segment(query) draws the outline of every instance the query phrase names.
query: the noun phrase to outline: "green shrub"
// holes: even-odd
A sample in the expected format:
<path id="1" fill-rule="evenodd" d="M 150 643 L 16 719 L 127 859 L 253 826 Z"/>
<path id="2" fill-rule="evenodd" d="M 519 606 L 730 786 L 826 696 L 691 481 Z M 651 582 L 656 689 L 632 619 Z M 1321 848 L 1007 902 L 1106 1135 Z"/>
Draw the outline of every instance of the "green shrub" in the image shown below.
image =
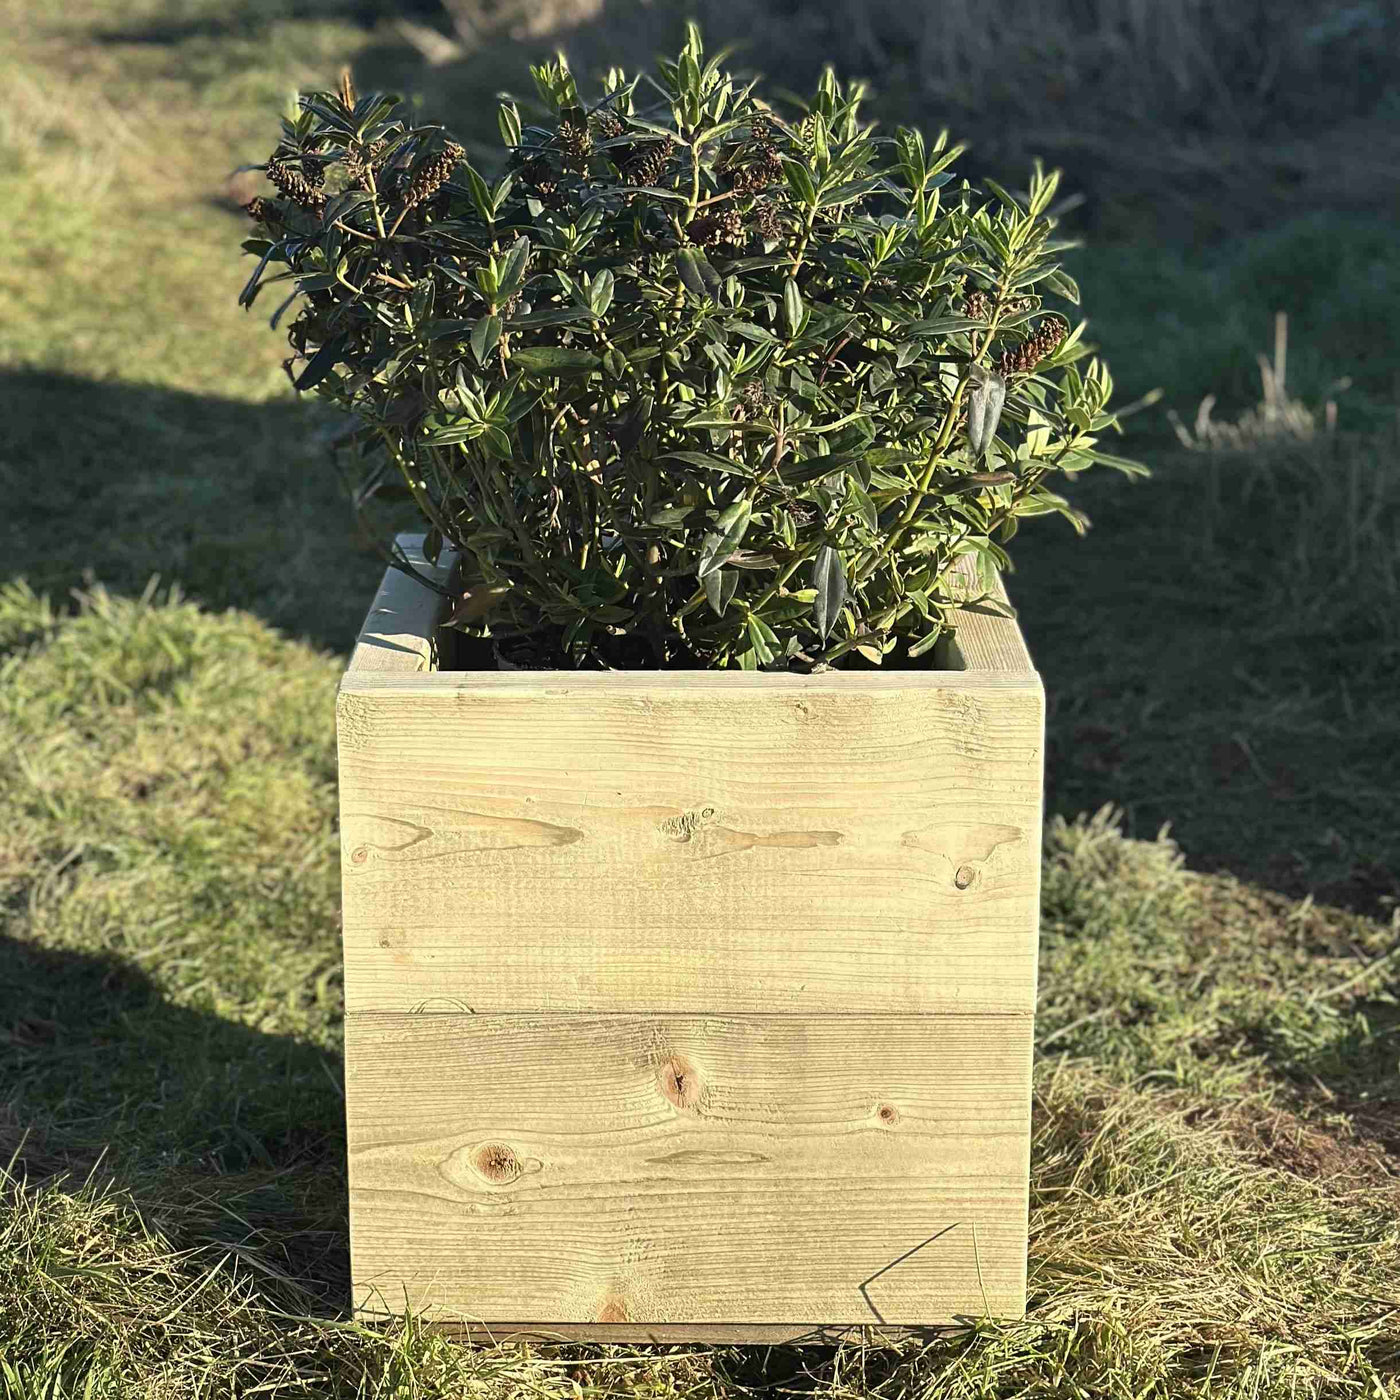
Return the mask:
<path id="1" fill-rule="evenodd" d="M 958 148 L 905 129 L 881 138 L 859 119 L 860 87 L 843 90 L 829 70 L 801 119 L 785 121 L 704 54 L 696 29 L 656 78 L 609 72 L 600 100 L 586 107 L 563 59 L 533 70 L 541 121 L 526 126 L 509 98 L 498 113 L 509 167 L 492 186 L 438 126 L 414 126 L 393 96 L 303 95 L 265 172 L 279 194 L 249 206 L 261 232 L 244 246 L 261 258 L 241 301 L 282 277 L 304 301 L 290 329 L 295 381 L 359 415 L 360 502 L 397 472 L 430 525 L 426 552 L 459 551 L 455 625 L 548 659 L 617 666 L 823 667 L 858 655 L 870 662 L 923 656 L 943 630 L 959 558 L 972 555 L 986 588 L 1020 517 L 1056 511 L 1083 522 L 1045 478 L 1100 463 L 1141 470 L 1096 448 L 1096 436 L 1114 424 L 1109 373 L 1074 328 L 1042 307 L 1046 294 L 1077 302 L 1077 287 L 1058 267 L 1050 208 L 1059 178 L 1037 169 L 1027 196 L 950 184 Z"/>

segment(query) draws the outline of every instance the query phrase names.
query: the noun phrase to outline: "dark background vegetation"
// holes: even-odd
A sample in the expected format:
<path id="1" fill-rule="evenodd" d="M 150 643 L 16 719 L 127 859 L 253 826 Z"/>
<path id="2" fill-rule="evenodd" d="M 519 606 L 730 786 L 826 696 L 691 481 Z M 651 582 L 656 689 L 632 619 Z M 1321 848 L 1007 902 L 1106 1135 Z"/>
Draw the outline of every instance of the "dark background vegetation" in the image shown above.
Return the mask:
<path id="1" fill-rule="evenodd" d="M 583 75 L 675 47 L 688 14 L 776 94 L 809 86 L 825 61 L 870 82 L 872 115 L 967 140 L 961 172 L 1020 188 L 1033 156 L 1064 168 L 1071 269 L 1124 402 L 1161 388 L 1115 449 L 1152 465 L 1149 482 L 1081 478 L 1066 490 L 1095 523 L 1083 541 L 1056 519 L 1031 522 L 1015 540 L 1011 593 L 1049 696 L 1049 816 L 1033 1228 L 1033 1327 L 879 1363 L 823 1353 L 807 1389 L 891 1396 L 1089 1393 L 1388 1395 L 1396 1379 L 1397 1239 L 1400 790 L 1400 252 L 1400 4 L 1169 0 L 700 0 L 686 8 L 666 0 L 78 0 L 44 9 L 0 0 L 0 1138 L 19 1153 L 0 1208 L 0 1396 L 94 1393 L 458 1394 L 466 1386 L 572 1395 L 574 1360 L 448 1351 L 414 1333 L 367 1339 L 335 1321 L 344 1285 L 333 687 L 382 565 L 354 528 L 326 449 L 334 424 L 286 387 L 279 336 L 233 305 L 242 280 L 239 164 L 265 157 L 290 89 L 331 84 L 349 62 L 361 87 L 398 86 L 453 129 L 483 165 L 496 159 L 494 94 L 530 95 L 526 65 L 562 46 Z M 583 1389 L 728 1394 L 799 1375 L 792 1357 L 596 1358 Z"/>

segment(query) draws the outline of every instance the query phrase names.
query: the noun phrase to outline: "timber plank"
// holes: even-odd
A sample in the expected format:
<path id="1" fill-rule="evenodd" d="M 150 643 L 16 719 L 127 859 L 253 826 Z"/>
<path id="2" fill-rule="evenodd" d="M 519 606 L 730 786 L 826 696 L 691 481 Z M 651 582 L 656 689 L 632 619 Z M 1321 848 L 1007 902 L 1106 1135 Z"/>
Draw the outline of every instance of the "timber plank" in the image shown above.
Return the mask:
<path id="1" fill-rule="evenodd" d="M 530 1316 L 546 1331 L 552 1324 L 729 1324 L 739 1333 L 781 1325 L 800 1335 L 818 1318 L 825 1325 L 932 1326 L 970 1315 L 1019 1316 L 1024 1306 L 1031 1018 L 1027 1016 L 494 1016 L 362 1013 L 347 1018 L 347 1086 L 353 1267 L 357 1309 L 366 1317 L 411 1307 L 433 1320 L 484 1323 Z"/>
<path id="2" fill-rule="evenodd" d="M 639 692 L 606 675 L 556 679 L 557 673 L 445 673 L 341 690 L 341 825 L 347 1009 L 408 1011 L 431 1000 L 481 1011 L 583 1010 L 1032 1011 L 1034 1004 L 1039 885 L 1043 700 L 1036 680 L 990 692 L 940 685 L 937 672 L 893 688 L 814 686 L 784 694 L 767 687 L 695 685 L 706 673 L 659 679 Z"/>

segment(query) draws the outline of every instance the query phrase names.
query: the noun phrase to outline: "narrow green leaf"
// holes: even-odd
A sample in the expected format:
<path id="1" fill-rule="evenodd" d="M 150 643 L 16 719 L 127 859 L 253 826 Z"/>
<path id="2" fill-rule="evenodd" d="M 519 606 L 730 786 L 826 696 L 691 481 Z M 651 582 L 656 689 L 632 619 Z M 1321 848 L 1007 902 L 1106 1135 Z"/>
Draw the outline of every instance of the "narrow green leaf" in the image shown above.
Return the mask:
<path id="1" fill-rule="evenodd" d="M 317 350 L 295 383 L 295 388 L 299 391 L 309 390 L 324 379 L 334 367 L 347 343 L 345 336 L 337 336 L 326 342 Z"/>
<path id="2" fill-rule="evenodd" d="M 1095 463 L 1108 466 L 1128 476 L 1142 478 L 1148 477 L 1152 474 L 1146 466 L 1138 462 L 1098 451 L 1093 450 L 1083 454 Z"/>
<path id="3" fill-rule="evenodd" d="M 775 657 L 775 648 L 778 644 L 777 637 L 769 626 L 759 616 L 751 614 L 746 621 L 746 629 L 750 644 L 750 652 L 758 666 L 770 665 Z"/>
<path id="4" fill-rule="evenodd" d="M 479 214 L 484 221 L 491 222 L 494 216 L 493 206 L 490 193 L 485 181 L 470 163 L 466 163 L 465 168 L 473 202 Z"/>
<path id="5" fill-rule="evenodd" d="M 681 248 L 676 255 L 676 267 L 681 280 L 687 290 L 698 296 L 706 296 L 708 293 L 705 282 L 700 272 L 696 250 L 689 248 Z"/>
<path id="6" fill-rule="evenodd" d="M 425 323 L 421 332 L 428 340 L 437 340 L 449 338 L 468 338 L 478 323 L 471 320 L 450 318 L 432 320 Z"/>
<path id="7" fill-rule="evenodd" d="M 813 560 L 812 583 L 815 593 L 812 609 L 814 621 L 824 643 L 846 601 L 846 578 L 840 555 L 830 544 L 823 544 Z"/>
<path id="8" fill-rule="evenodd" d="M 980 456 L 991 444 L 995 436 L 1006 394 L 1006 383 L 999 374 L 973 364 L 971 371 L 973 387 L 968 400 L 968 435 L 969 445 L 974 454 Z"/>
<path id="9" fill-rule="evenodd" d="M 528 372 L 553 372 L 562 373 L 585 372 L 599 368 L 601 363 L 598 356 L 588 352 L 549 347 L 538 347 L 512 351 L 510 364 Z"/>
<path id="10" fill-rule="evenodd" d="M 470 343 L 478 364 L 484 365 L 488 357 L 498 342 L 501 331 L 501 319 L 495 315 L 488 315 L 479 319 L 471 334 Z"/>
<path id="11" fill-rule="evenodd" d="M 647 518 L 649 524 L 666 527 L 684 523 L 694 513 L 695 507 L 682 505 L 659 508 L 651 512 Z"/>
<path id="12" fill-rule="evenodd" d="M 765 328 L 753 323 L 744 321 L 730 322 L 726 329 L 736 334 L 761 344 L 778 344 L 778 338 Z"/>
<path id="13" fill-rule="evenodd" d="M 682 204 L 688 204 L 688 199 L 675 191 L 653 186 L 637 186 L 628 188 L 630 193 L 668 200 Z M 609 197 L 610 192 L 604 191 L 586 200 L 586 204 L 598 203 Z"/>
<path id="14" fill-rule="evenodd" d="M 853 478 L 848 485 L 848 500 L 855 508 L 860 517 L 872 532 L 879 532 L 878 512 L 869 495 Z"/>
<path id="15" fill-rule="evenodd" d="M 594 315 L 600 318 L 604 317 L 612 303 L 614 292 L 614 276 L 611 270 L 605 268 L 596 275 L 591 286 L 589 296 L 591 309 Z"/>
<path id="16" fill-rule="evenodd" d="M 513 454 L 509 437 L 501 428 L 493 424 L 488 424 L 483 429 L 480 441 L 489 454 L 503 461 L 510 460 Z"/>
<path id="17" fill-rule="evenodd" d="M 753 475 L 752 470 L 744 464 L 712 454 L 699 451 L 685 450 L 677 450 L 664 454 L 664 460 L 678 460 L 700 468 L 751 479 Z"/>
<path id="18" fill-rule="evenodd" d="M 723 280 L 702 251 L 694 250 L 694 262 L 704 284 L 706 292 L 713 297 L 717 296 L 723 284 Z"/>
<path id="19" fill-rule="evenodd" d="M 1074 278 L 1061 270 L 1056 270 L 1045 279 L 1046 288 L 1077 306 L 1080 302 L 1080 293 L 1078 285 Z"/>
<path id="20" fill-rule="evenodd" d="M 511 317 L 504 323 L 510 328 L 525 328 L 552 325 L 578 325 L 586 323 L 589 319 L 589 314 L 580 307 L 571 307 L 552 308 Z"/>
<path id="21" fill-rule="evenodd" d="M 976 330 L 982 327 L 982 322 L 970 318 L 953 316 L 912 322 L 904 327 L 904 334 L 921 338 L 937 337 Z"/>
<path id="22" fill-rule="evenodd" d="M 983 182 L 996 196 L 1003 204 L 1013 209 L 1018 213 L 1025 214 L 1025 207 L 1022 200 L 1012 194 L 990 178 L 984 178 Z"/>
<path id="23" fill-rule="evenodd" d="M 483 429 L 481 423 L 457 419 L 445 424 L 436 418 L 428 420 L 427 429 L 427 440 L 438 445 L 452 445 L 475 440 L 481 436 Z"/>
<path id="24" fill-rule="evenodd" d="M 508 298 L 523 284 L 529 260 L 531 248 L 528 237 L 522 236 L 511 247 L 501 271 L 497 292 L 498 299 Z"/>
<path id="25" fill-rule="evenodd" d="M 735 595 L 739 578 L 738 570 L 725 568 L 718 568 L 705 575 L 703 581 L 707 599 L 712 610 L 719 616 L 723 617 L 728 605 Z"/>
<path id="26" fill-rule="evenodd" d="M 703 540 L 697 570 L 697 578 L 703 581 L 708 574 L 720 568 L 740 545 L 748 528 L 752 512 L 752 501 L 744 498 L 726 509 L 718 518 L 715 530 L 706 534 Z"/>
<path id="27" fill-rule="evenodd" d="M 788 278 L 785 283 L 783 295 L 784 316 L 790 336 L 795 336 L 801 324 L 803 312 L 802 300 L 795 280 Z"/>
<path id="28" fill-rule="evenodd" d="M 509 147 L 515 147 L 520 144 L 521 132 L 521 124 L 518 111 L 513 102 L 502 102 L 498 109 L 498 124 L 503 144 Z"/>
<path id="29" fill-rule="evenodd" d="M 799 162 L 783 156 L 782 163 L 789 187 L 797 201 L 809 207 L 815 207 L 818 202 L 817 192 L 810 175 L 805 166 Z"/>
<path id="30" fill-rule="evenodd" d="M 777 472 L 784 483 L 790 485 L 802 485 L 829 475 L 835 470 L 831 456 L 818 456 L 782 463 Z"/>
<path id="31" fill-rule="evenodd" d="M 899 448 L 877 448 L 866 452 L 863 459 L 867 465 L 877 468 L 904 464 L 918 459 L 918 454 Z"/>
<path id="32" fill-rule="evenodd" d="M 845 183 L 825 193 L 820 200 L 820 207 L 825 208 L 855 200 L 886 183 L 881 177 L 873 177 Z"/>
<path id="33" fill-rule="evenodd" d="M 264 251 L 255 269 L 242 290 L 238 298 L 238 304 L 245 307 L 251 307 L 259 289 L 260 278 L 277 245 L 269 244 Z"/>

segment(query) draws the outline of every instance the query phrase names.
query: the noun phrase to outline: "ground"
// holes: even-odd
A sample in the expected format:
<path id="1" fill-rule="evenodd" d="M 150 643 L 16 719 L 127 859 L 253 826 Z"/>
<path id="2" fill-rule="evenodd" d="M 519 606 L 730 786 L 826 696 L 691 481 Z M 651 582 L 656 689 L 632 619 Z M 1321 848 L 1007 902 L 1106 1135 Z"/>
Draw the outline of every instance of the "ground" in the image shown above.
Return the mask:
<path id="1" fill-rule="evenodd" d="M 342 62 L 401 81 L 482 140 L 481 97 L 524 76 L 523 49 L 505 41 L 431 71 L 374 4 L 81 0 L 45 11 L 0 4 L 0 240 L 0 1085 L 0 1395 L 731 1396 L 778 1389 L 838 1397 L 1400 1395 L 1400 823 L 1400 725 L 1393 702 L 1400 624 L 1396 371 L 1400 358 L 1393 174 L 1349 201 L 1248 186 L 1233 230 L 1213 192 L 1196 243 L 1185 183 L 1130 223 L 1142 190 L 1100 178 L 1073 269 L 1126 399 L 1161 386 L 1165 403 L 1133 416 L 1122 447 L 1154 467 L 1147 483 L 1082 479 L 1067 488 L 1095 523 L 1085 540 L 1037 520 L 1016 540 L 1012 591 L 1051 706 L 1032 1199 L 1031 1307 L 1027 1322 L 892 1349 L 462 1348 L 415 1328 L 371 1332 L 343 1320 L 346 1283 L 333 688 L 382 565 L 355 529 L 325 453 L 326 420 L 287 390 L 278 335 L 233 305 L 245 275 L 227 172 L 266 153 L 288 89 L 333 80 Z M 1207 392 L 1228 422 L 1259 399 L 1255 351 L 1270 352 L 1277 310 L 1289 312 L 1288 387 L 1317 409 L 1334 394 L 1340 430 L 1220 455 L 1184 450 L 1161 411 L 1170 404 L 1188 425 Z M 893 79 L 879 105 L 915 102 Z"/>

